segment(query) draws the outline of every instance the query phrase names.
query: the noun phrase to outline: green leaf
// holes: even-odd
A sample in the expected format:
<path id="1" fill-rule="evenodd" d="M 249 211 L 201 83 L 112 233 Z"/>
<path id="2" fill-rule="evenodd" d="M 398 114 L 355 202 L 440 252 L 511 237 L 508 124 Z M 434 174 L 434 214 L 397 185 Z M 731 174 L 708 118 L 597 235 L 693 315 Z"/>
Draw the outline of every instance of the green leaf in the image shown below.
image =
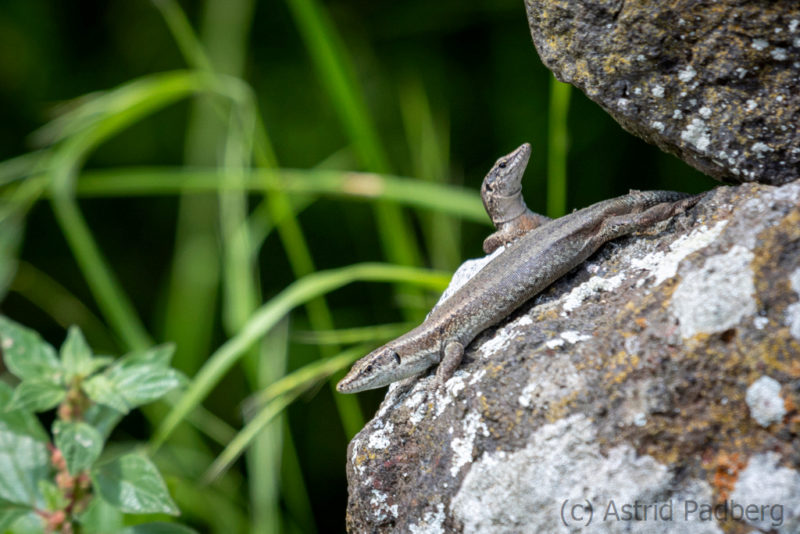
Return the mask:
<path id="1" fill-rule="evenodd" d="M 45 534 L 43 520 L 33 511 L 29 511 L 19 516 L 17 516 L 11 524 L 11 528 L 9 532 L 12 534 Z"/>
<path id="2" fill-rule="evenodd" d="M 196 534 L 197 531 L 188 527 L 176 523 L 158 522 L 154 522 L 152 523 L 146 523 L 126 528 L 125 530 L 121 531 L 121 534 Z"/>
<path id="3" fill-rule="evenodd" d="M 107 366 L 115 360 L 115 358 L 110 356 L 94 356 L 91 360 L 91 364 L 89 368 L 88 372 L 86 376 L 90 375 L 94 373 L 98 370 L 102 368 Z"/>
<path id="4" fill-rule="evenodd" d="M 37 441 L 49 442 L 49 437 L 47 433 L 41 425 L 35 415 L 26 411 L 8 411 L 0 410 L 0 430 L 5 430 L 34 437 Z M 0 406 L 5 406 L 10 403 L 13 395 L 12 388 L 0 380 Z"/>
<path id="5" fill-rule="evenodd" d="M 68 500 L 60 489 L 53 483 L 48 480 L 39 480 L 38 485 L 41 494 L 43 495 L 46 509 L 52 511 L 62 509 L 66 507 L 68 503 Z"/>
<path id="6" fill-rule="evenodd" d="M 20 517 L 31 511 L 31 508 L 7 502 L 0 499 L 0 532 L 4 532 Z"/>
<path id="7" fill-rule="evenodd" d="M 130 408 L 155 401 L 170 391 L 185 384 L 186 378 L 179 372 L 170 368 L 169 364 L 175 349 L 174 345 L 166 344 L 144 351 L 131 353 L 119 359 L 114 365 L 110 367 L 106 375 L 119 393 L 124 397 Z"/>
<path id="8" fill-rule="evenodd" d="M 54 437 L 56 446 L 64 456 L 70 474 L 74 475 L 81 471 L 90 467 L 97 459 L 102 451 L 103 445 L 103 438 L 97 430 L 88 424 L 81 422 L 68 423 L 57 421 L 54 427 Z"/>
<path id="9" fill-rule="evenodd" d="M 178 516 L 179 511 L 169 495 L 165 484 L 155 465 L 146 457 L 136 454 L 128 454 L 103 465 L 93 468 L 91 472 L 93 484 L 102 498 L 125 513 L 141 514 L 148 513 L 165 513 Z"/>
<path id="10" fill-rule="evenodd" d="M 83 527 L 84 534 L 101 534 L 116 533 L 122 531 L 124 518 L 122 513 L 107 502 L 100 498 L 92 498 L 86 511 L 77 518 Z"/>
<path id="11" fill-rule="evenodd" d="M 130 409 L 129 405 L 113 383 L 104 375 L 95 375 L 82 383 L 82 389 L 91 400 L 99 404 L 104 405 L 124 414 L 128 413 Z"/>
<path id="12" fill-rule="evenodd" d="M 63 368 L 70 378 L 75 376 L 82 377 L 89 376 L 94 369 L 92 353 L 80 329 L 76 326 L 70 326 L 67 337 L 61 348 L 60 352 Z"/>
<path id="13" fill-rule="evenodd" d="M 109 375 L 109 378 L 118 392 L 122 395 L 131 408 L 157 400 L 172 390 L 185 384 L 186 380 L 184 376 L 175 369 L 162 367 L 154 364 L 142 364 L 122 368 L 117 372 Z"/>
<path id="14" fill-rule="evenodd" d="M 38 481 L 47 478 L 50 471 L 49 456 L 46 444 L 48 440 L 47 436 L 32 413 L 19 411 L 0 411 L 0 499 L 16 504 L 39 507 L 44 503 L 38 489 Z M 6 405 L 10 400 L 12 393 L 7 385 L 0 383 L 0 405 Z"/>
<path id="15" fill-rule="evenodd" d="M 102 435 L 104 439 L 107 439 L 113 429 L 123 416 L 123 414 L 105 405 L 95 403 L 84 413 L 84 421 L 92 426 Z"/>
<path id="16" fill-rule="evenodd" d="M 22 222 L 22 218 L 18 215 L 12 215 L 7 213 L 3 209 L 4 213 L 0 214 L 3 219 L 2 224 L 3 228 L 0 234 L 0 301 L 5 296 L 9 286 L 16 273 L 18 261 L 19 246 L 22 239 L 24 226 Z"/>
<path id="17" fill-rule="evenodd" d="M 42 378 L 51 378 L 55 380 L 60 378 L 61 369 L 55 350 L 41 338 L 38 333 L 0 315 L 0 344 L 6 365 L 11 372 L 21 379 Z"/>
<path id="18" fill-rule="evenodd" d="M 40 412 L 49 410 L 55 407 L 63 400 L 66 395 L 66 391 L 63 386 L 45 379 L 26 379 L 15 388 L 11 402 L 7 405 L 6 410 L 26 410 L 34 412 Z"/>
<path id="19" fill-rule="evenodd" d="M 168 368 L 175 350 L 175 344 L 169 343 L 154 347 L 144 351 L 138 351 L 129 353 L 117 360 L 112 368 L 112 373 L 116 369 L 133 365 L 146 364 L 152 364 L 164 368 Z"/>

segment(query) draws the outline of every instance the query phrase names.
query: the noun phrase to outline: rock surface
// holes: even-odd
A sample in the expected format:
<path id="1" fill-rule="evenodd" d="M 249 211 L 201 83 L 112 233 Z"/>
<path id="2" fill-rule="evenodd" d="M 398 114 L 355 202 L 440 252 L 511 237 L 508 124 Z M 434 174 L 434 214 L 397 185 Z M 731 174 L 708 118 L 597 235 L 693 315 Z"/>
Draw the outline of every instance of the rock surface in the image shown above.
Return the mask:
<path id="1" fill-rule="evenodd" d="M 736 183 L 753 181 L 778 185 L 800 178 L 800 3 L 793 0 L 770 1 L 732 0 L 677 2 L 626 2 L 619 0 L 525 0 L 528 20 L 535 46 L 546 66 L 561 80 L 577 86 L 613 116 L 626 129 L 721 181 Z"/>
<path id="2" fill-rule="evenodd" d="M 800 532 L 800 216 L 800 181 L 779 187 L 754 184 L 718 188 L 688 212 L 643 234 L 614 241 L 498 326 L 480 335 L 468 348 L 464 362 L 442 391 L 434 391 L 432 374 L 392 385 L 375 418 L 350 442 L 347 467 L 350 497 L 346 522 L 351 532 L 552 532 L 741 533 L 755 531 Z M 728 503 L 728 519 L 723 518 L 723 504 Z M 717 516 L 709 515 L 710 506 L 717 505 Z"/>

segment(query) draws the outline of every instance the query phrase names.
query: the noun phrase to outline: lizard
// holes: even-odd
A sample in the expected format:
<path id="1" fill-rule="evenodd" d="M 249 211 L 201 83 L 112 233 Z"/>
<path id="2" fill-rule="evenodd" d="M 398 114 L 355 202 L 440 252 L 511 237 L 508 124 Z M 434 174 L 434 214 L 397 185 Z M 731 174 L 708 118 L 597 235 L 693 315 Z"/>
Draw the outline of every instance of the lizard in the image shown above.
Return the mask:
<path id="1" fill-rule="evenodd" d="M 514 193 L 523 173 L 530 154 L 530 145 L 524 144 L 513 152 L 498 159 L 484 180 L 484 204 L 495 224 L 501 223 L 492 246 L 496 248 L 505 244 L 505 248 L 448 298 L 437 306 L 420 325 L 355 362 L 348 374 L 336 385 L 340 393 L 354 393 L 377 388 L 420 374 L 438 364 L 434 380 L 440 388 L 450 378 L 460 363 L 465 349 L 478 334 L 501 321 L 526 302 L 583 262 L 606 242 L 642 230 L 685 211 L 699 201 L 701 196 L 669 191 L 632 191 L 626 195 L 602 201 L 553 220 L 535 215 L 509 193 L 506 208 L 492 210 L 497 204 L 486 200 L 487 192 Z"/>

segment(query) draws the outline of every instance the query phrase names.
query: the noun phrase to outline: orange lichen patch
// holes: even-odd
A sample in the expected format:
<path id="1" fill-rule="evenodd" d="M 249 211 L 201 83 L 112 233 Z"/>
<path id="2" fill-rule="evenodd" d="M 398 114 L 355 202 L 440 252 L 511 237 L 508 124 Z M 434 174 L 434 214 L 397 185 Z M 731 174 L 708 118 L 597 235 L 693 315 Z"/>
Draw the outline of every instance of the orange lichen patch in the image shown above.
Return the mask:
<path id="1" fill-rule="evenodd" d="M 551 423 L 558 421 L 567 415 L 569 411 L 569 409 L 581 393 L 580 391 L 574 391 L 559 400 L 558 402 L 550 404 L 549 408 L 545 416 L 546 420 Z"/>
<path id="2" fill-rule="evenodd" d="M 629 354 L 624 351 L 620 351 L 602 362 L 601 367 L 607 371 L 604 375 L 604 380 L 618 384 L 625 381 L 632 372 L 636 370 L 640 364 L 640 360 L 639 356 Z"/>
<path id="3" fill-rule="evenodd" d="M 735 487 L 739 473 L 747 464 L 746 458 L 741 454 L 737 452 L 720 451 L 717 455 L 708 457 L 704 455 L 702 464 L 703 468 L 710 472 L 712 487 L 716 490 L 719 501 L 727 500 L 730 494 Z"/>
<path id="4" fill-rule="evenodd" d="M 800 358 L 794 358 L 789 364 L 786 371 L 788 374 L 794 378 L 800 378 Z M 792 350 L 794 354 L 800 354 L 800 343 L 797 343 L 791 340 L 790 345 L 790 350 Z"/>
<path id="5" fill-rule="evenodd" d="M 643 329 L 646 328 L 648 323 L 646 318 L 642 317 L 637 317 L 634 319 L 634 323 L 638 326 Z"/>
<path id="6" fill-rule="evenodd" d="M 800 399 L 790 392 L 784 399 L 784 407 L 786 411 L 786 415 L 784 418 L 785 424 L 788 431 L 795 435 L 800 434 L 800 407 L 798 407 L 798 402 Z"/>

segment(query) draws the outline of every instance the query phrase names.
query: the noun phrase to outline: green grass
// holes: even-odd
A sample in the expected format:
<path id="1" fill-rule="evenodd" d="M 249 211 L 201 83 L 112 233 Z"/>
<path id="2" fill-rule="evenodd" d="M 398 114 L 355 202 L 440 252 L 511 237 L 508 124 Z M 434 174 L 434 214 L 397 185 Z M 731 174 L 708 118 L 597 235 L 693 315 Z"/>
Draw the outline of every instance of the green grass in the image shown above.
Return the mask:
<path id="1" fill-rule="evenodd" d="M 9 311 L 17 298 L 59 328 L 78 322 L 92 342 L 119 352 L 151 346 L 158 339 L 176 342 L 175 365 L 191 375 L 187 389 L 143 413 L 152 431 L 150 449 L 165 472 L 186 520 L 210 532 L 307 532 L 331 527 L 328 519 L 311 517 L 328 498 L 314 487 L 315 474 L 308 448 L 322 439 L 333 453 L 324 460 L 342 481 L 345 443 L 366 423 L 359 398 L 333 392 L 335 380 L 353 360 L 421 319 L 460 261 L 477 252 L 488 225 L 475 183 L 502 152 L 484 145 L 472 159 L 483 167 L 469 170 L 453 153 L 454 123 L 463 103 L 448 101 L 437 87 L 461 84 L 456 93 L 470 94 L 462 73 L 443 68 L 444 51 L 411 51 L 397 75 L 369 62 L 380 53 L 350 25 L 341 30 L 334 21 L 348 19 L 315 0 L 288 0 L 280 9 L 246 0 L 208 0 L 190 20 L 174 0 L 153 0 L 150 16 L 160 16 L 174 56 L 169 68 L 132 76 L 110 89 L 89 94 L 59 107 L 61 113 L 31 134 L 36 149 L 0 164 L 0 281 L 11 294 Z M 309 66 L 314 86 L 308 99 L 321 98 L 326 112 L 294 119 L 296 130 L 274 127 L 281 110 L 264 88 L 250 86 L 249 71 L 267 68 L 278 92 L 291 81 L 275 49 L 265 65 L 248 64 L 253 26 L 266 25 L 264 11 L 294 25 L 285 39 Z M 548 215 L 566 212 L 568 86 L 552 84 L 549 119 L 530 126 L 527 135 L 547 127 Z M 34 237 L 22 234 L 25 221 L 61 232 L 71 264 L 64 272 L 48 262 L 19 261 L 21 242 L 31 248 Z M 118 220 L 113 208 L 98 225 L 98 205 L 146 210 L 141 221 L 153 246 L 127 254 L 125 235 L 115 234 L 123 246 L 107 237 Z M 127 154 L 146 142 L 149 125 L 177 124 L 179 161 L 129 161 Z M 140 265 L 123 264 L 121 256 L 160 266 L 163 280 L 136 280 Z M 392 31 L 410 28 L 428 11 L 424 5 L 409 4 Z M 509 4 L 473 14 L 476 19 L 520 11 Z M 164 210 L 170 226 L 153 231 L 146 221 Z M 303 149 L 316 128 L 327 132 L 316 139 L 324 148 Z M 451 20 L 440 20 L 442 31 L 469 31 Z M 514 146 L 525 140 L 509 133 L 497 143 Z M 470 105 L 475 122 L 492 112 Z M 41 211 L 49 207 L 54 218 L 42 224 Z M 345 511 L 340 505 L 334 523 L 341 526 Z"/>

